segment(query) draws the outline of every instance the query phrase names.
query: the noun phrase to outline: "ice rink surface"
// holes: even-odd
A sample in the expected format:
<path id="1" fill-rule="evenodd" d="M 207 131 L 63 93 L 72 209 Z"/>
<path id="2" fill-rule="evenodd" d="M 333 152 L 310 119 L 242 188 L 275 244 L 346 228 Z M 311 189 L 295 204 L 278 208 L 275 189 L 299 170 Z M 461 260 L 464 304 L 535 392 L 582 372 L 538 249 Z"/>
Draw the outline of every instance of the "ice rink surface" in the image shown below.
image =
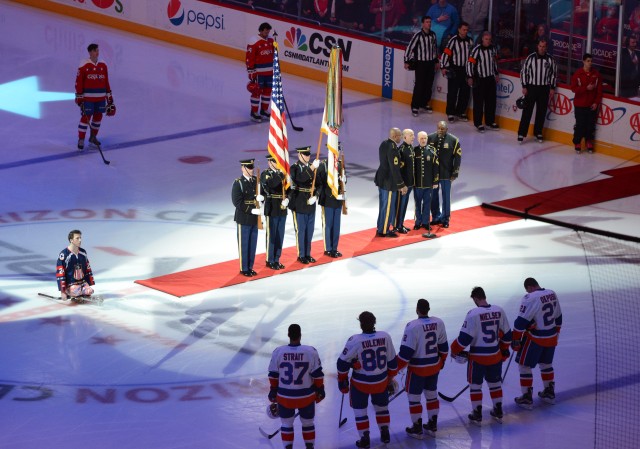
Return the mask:
<path id="1" fill-rule="evenodd" d="M 279 436 L 269 441 L 260 435 L 258 426 L 270 433 L 279 428 L 279 421 L 267 419 L 267 367 L 272 349 L 287 342 L 286 329 L 292 322 L 302 325 L 303 343 L 317 347 L 324 367 L 327 398 L 317 406 L 316 448 L 352 448 L 357 437 L 352 410 L 345 404 L 346 425 L 337 429 L 341 396 L 337 388 L 335 363 L 348 337 L 359 332 L 357 314 L 368 309 L 377 316 L 377 328 L 391 333 L 398 350 L 405 323 L 415 318 L 415 301 L 423 296 L 431 302 L 432 314 L 444 320 L 451 343 L 472 303 L 468 296 L 473 286 L 483 286 L 490 302 L 503 306 L 512 323 L 524 292 L 522 282 L 529 275 L 558 293 L 565 320 L 555 361 L 557 405 L 536 404 L 531 412 L 516 407 L 512 398 L 520 394 L 517 367 L 512 364 L 504 383 L 505 420 L 502 425 L 490 421 L 488 390 L 484 389 L 485 420 L 481 428 L 467 424 L 470 402 L 466 393 L 451 404 L 441 401 L 438 438 L 420 441 L 407 438 L 404 428 L 410 424 L 406 395 L 391 403 L 391 448 L 596 448 L 596 392 L 606 388 L 624 395 L 638 382 L 639 366 L 624 382 L 596 383 L 596 339 L 594 297 L 607 293 L 593 281 L 593 268 L 587 263 L 581 237 L 569 229 L 524 220 L 462 233 L 178 299 L 133 283 L 141 279 L 238 258 L 230 186 L 240 174 L 239 160 L 254 156 L 264 169 L 269 124 L 251 123 L 244 62 L 234 61 L 0 1 L 0 129 L 3 147 L 0 157 L 0 288 L 0 449 L 67 448 L 124 449 L 281 448 Z M 605 178 L 600 172 L 632 164 L 599 154 L 576 156 L 571 148 L 553 142 L 516 144 L 516 135 L 508 131 L 476 133 L 471 123 L 453 123 L 449 130 L 460 138 L 463 151 L 461 177 L 453 184 L 452 210 Z M 347 161 L 349 214 L 342 219 L 342 234 L 374 228 L 377 215 L 377 190 L 372 181 L 378 162 L 378 146 L 392 126 L 434 132 L 442 114 L 411 116 L 409 106 L 345 90 L 344 105 L 345 124 L 340 131 Z M 76 151 L 78 109 L 72 101 L 76 68 L 90 42 L 97 42 L 108 67 L 118 115 L 104 118 L 99 136 L 109 166 L 103 164 L 96 150 Z M 80 228 L 104 305 L 63 306 L 36 294 L 57 294 L 54 271 L 57 253 L 67 245 L 67 232 Z M 294 123 L 305 131 L 289 131 L 290 149 L 317 143 L 326 86 L 289 75 L 284 70 L 284 90 Z M 552 214 L 553 218 L 638 237 L 640 202 L 638 196 Z M 440 376 L 439 390 L 451 396 L 465 386 L 465 367 L 449 361 Z M 612 278 L 612 288 L 638 293 L 640 283 L 637 277 Z M 295 246 L 293 227 L 289 217 L 285 246 Z M 637 441 L 622 437 L 615 447 L 637 448 Z M 371 411 L 373 447 L 382 447 Z M 596 331 L 604 335 L 619 332 L 613 323 Z M 619 341 L 634 342 L 633 326 Z M 538 369 L 534 371 L 535 392 L 541 387 Z M 298 421 L 295 447 L 303 447 Z M 23 101 L 31 104 L 19 110 L 7 111 Z M 314 240 L 321 239 L 319 213 Z M 635 350 L 626 343 L 610 351 Z"/>

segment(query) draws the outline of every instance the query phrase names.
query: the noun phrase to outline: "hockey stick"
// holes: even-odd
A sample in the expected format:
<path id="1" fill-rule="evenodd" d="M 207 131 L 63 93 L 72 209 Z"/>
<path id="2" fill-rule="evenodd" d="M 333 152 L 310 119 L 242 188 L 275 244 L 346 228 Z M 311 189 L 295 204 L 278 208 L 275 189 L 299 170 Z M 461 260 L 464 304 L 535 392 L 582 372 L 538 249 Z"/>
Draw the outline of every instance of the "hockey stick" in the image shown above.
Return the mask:
<path id="1" fill-rule="evenodd" d="M 87 302 L 99 305 L 102 305 L 104 299 L 100 296 L 94 295 L 96 296 L 85 297 L 87 296 L 81 297 L 68 297 L 68 303 L 70 304 L 74 303 L 77 304 L 81 302 Z M 61 297 L 57 297 L 43 293 L 38 293 L 39 296 L 45 297 L 53 300 L 59 302 L 66 304 Z"/>
<path id="2" fill-rule="evenodd" d="M 469 383 L 463 389 L 454 396 L 453 397 L 449 397 L 439 392 L 438 394 L 440 398 L 448 402 L 452 402 L 456 399 L 470 387 Z M 516 352 L 512 352 L 508 363 L 501 380 L 503 383 L 509 368 L 512 360 L 515 353 Z"/>
<path id="3" fill-rule="evenodd" d="M 303 131 L 303 128 L 302 127 L 298 127 L 293 124 L 292 118 L 287 105 L 286 100 L 283 95 L 283 100 L 287 114 L 289 118 L 289 123 L 295 131 L 299 132 Z"/>
<path id="4" fill-rule="evenodd" d="M 342 416 L 343 414 L 343 410 L 344 400 L 345 394 L 343 392 L 341 403 L 339 419 L 339 426 L 337 427 L 341 428 L 347 421 L 347 420 L 346 416 L 343 420 Z"/>
<path id="5" fill-rule="evenodd" d="M 281 428 L 278 429 L 274 432 L 270 434 L 268 434 L 260 427 L 259 426 L 259 430 L 262 435 L 269 440 L 276 436 L 281 430 Z M 298 412 L 294 415 L 294 419 L 299 416 L 300 412 Z"/>
<path id="6" fill-rule="evenodd" d="M 106 160 L 102 151 L 100 145 L 95 145 L 98 149 L 104 163 L 104 164 L 109 165 L 110 163 L 110 161 Z"/>

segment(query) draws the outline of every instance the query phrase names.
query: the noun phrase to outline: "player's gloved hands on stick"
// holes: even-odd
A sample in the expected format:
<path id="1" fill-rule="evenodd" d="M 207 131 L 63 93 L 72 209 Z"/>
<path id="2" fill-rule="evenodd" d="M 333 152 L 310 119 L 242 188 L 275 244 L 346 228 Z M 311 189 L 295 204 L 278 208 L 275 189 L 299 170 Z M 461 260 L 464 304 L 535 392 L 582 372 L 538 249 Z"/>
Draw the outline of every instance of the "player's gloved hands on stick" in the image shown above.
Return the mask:
<path id="1" fill-rule="evenodd" d="M 509 358 L 510 354 L 509 350 L 507 349 L 502 349 L 501 352 L 502 360 L 503 362 L 507 360 Z"/>
<path id="2" fill-rule="evenodd" d="M 316 387 L 316 391 L 315 389 L 316 394 L 316 398 L 315 402 L 318 403 L 320 403 L 325 397 L 326 396 L 324 386 L 319 386 L 321 387 Z"/>
<path id="3" fill-rule="evenodd" d="M 277 388 L 271 388 L 268 394 L 268 398 L 271 403 L 275 403 L 277 400 Z"/>
<path id="4" fill-rule="evenodd" d="M 344 379 L 346 380 L 339 380 L 338 382 L 338 386 L 341 393 L 345 394 L 349 393 L 349 383 L 348 379 Z"/>

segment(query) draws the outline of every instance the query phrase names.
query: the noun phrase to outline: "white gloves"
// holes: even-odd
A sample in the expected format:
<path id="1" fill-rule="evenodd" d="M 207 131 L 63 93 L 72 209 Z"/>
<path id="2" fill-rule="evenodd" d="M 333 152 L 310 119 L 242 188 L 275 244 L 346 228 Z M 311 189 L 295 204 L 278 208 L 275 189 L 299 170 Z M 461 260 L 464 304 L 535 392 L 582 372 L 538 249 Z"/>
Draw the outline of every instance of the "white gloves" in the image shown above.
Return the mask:
<path id="1" fill-rule="evenodd" d="M 339 181 L 345 183 L 346 183 L 346 176 L 344 176 L 340 175 L 338 178 Z"/>
<path id="2" fill-rule="evenodd" d="M 285 198 L 281 203 L 282 206 L 286 208 L 288 206 L 289 202 L 289 198 Z"/>
<path id="3" fill-rule="evenodd" d="M 336 199 L 339 200 L 344 200 L 344 195 L 342 194 L 338 194 L 340 195 L 337 195 Z"/>
<path id="4" fill-rule="evenodd" d="M 313 166 L 315 170 L 316 169 L 318 168 L 320 164 L 320 160 L 318 159 L 317 159 L 313 161 L 312 166 Z"/>
<path id="5" fill-rule="evenodd" d="M 263 195 L 259 194 L 256 196 L 256 200 L 260 202 L 264 202 L 265 198 Z"/>
<path id="6" fill-rule="evenodd" d="M 262 215 L 262 209 L 258 208 L 255 208 L 251 210 L 251 214 L 256 215 Z"/>
<path id="7" fill-rule="evenodd" d="M 307 200 L 307 204 L 310 205 L 316 204 L 317 198 L 316 196 L 312 196 Z"/>

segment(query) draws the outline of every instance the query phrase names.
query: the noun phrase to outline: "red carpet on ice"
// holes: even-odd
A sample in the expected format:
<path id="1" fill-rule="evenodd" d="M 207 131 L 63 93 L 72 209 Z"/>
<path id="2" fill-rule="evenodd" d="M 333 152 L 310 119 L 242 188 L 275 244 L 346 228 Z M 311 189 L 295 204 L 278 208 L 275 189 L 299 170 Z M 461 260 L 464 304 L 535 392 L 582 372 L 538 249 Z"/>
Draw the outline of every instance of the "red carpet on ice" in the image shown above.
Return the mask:
<path id="1" fill-rule="evenodd" d="M 424 230 L 412 231 L 397 238 L 384 238 L 376 237 L 374 228 L 341 235 L 339 248 L 344 257 L 335 259 L 323 255 L 324 249 L 322 240 L 313 243 L 311 254 L 318 261 L 314 264 L 305 265 L 297 262 L 296 247 L 284 248 L 280 261 L 286 268 L 282 270 L 272 270 L 266 267 L 264 254 L 257 255 L 253 270 L 259 272 L 257 276 L 248 278 L 241 275 L 238 259 L 143 280 L 137 280 L 136 283 L 179 297 L 185 296 L 274 276 L 278 276 L 294 271 L 312 268 L 319 265 L 425 241 L 422 235 Z M 610 178 L 505 200 L 493 204 L 533 215 L 543 215 L 595 204 L 640 194 L 640 165 L 604 172 Z M 476 206 L 452 212 L 450 228 L 446 229 L 435 225 L 432 231 L 439 237 L 514 221 L 520 218 Z M 413 222 L 407 220 L 404 225 L 412 226 Z"/>

